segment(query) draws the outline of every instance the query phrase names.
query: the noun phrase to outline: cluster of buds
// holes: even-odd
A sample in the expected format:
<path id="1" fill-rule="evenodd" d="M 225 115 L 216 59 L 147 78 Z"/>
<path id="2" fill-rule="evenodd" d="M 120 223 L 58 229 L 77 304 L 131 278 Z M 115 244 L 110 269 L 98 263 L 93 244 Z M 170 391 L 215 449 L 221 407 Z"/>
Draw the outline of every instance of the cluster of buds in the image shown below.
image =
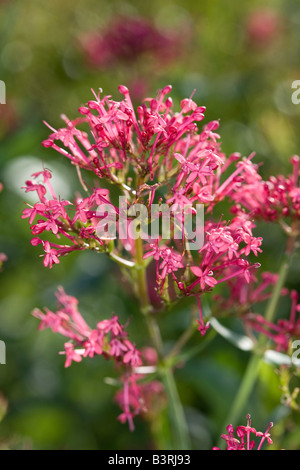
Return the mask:
<path id="1" fill-rule="evenodd" d="M 263 50 L 268 46 L 274 44 L 282 34 L 284 27 L 283 19 L 276 9 L 263 7 L 260 7 L 255 9 L 248 15 L 245 26 L 246 37 L 250 46 Z"/>

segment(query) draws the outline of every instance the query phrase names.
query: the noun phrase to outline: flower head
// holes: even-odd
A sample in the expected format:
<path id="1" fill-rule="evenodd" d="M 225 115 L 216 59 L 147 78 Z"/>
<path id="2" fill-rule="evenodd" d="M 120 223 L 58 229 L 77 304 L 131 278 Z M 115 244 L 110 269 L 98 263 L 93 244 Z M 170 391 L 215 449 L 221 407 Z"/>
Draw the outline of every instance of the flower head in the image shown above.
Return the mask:
<path id="1" fill-rule="evenodd" d="M 158 211 L 146 226 L 147 231 L 152 222 L 169 219 L 169 234 L 165 235 L 158 223 L 158 232 L 154 236 L 142 230 L 147 246 L 142 250 L 147 264 L 153 259 L 156 264 L 156 289 L 163 303 L 184 296 L 194 296 L 198 298 L 201 334 L 207 330 L 201 312 L 201 295 L 212 290 L 220 283 L 231 282 L 233 278 L 244 278 L 247 283 L 251 283 L 253 268 L 259 267 L 258 263 L 251 265 L 246 258 L 252 254 L 256 256 L 261 252 L 262 238 L 254 235 L 255 224 L 249 214 L 237 210 L 233 219 L 215 221 L 213 217 L 214 207 L 225 198 L 242 201 L 247 200 L 247 191 L 239 193 L 241 185 L 260 184 L 257 167 L 253 162 L 254 153 L 244 158 L 235 153 L 227 158 L 221 150 L 218 119 L 207 123 L 201 129 L 199 123 L 204 119 L 205 107 L 197 104 L 193 99 L 193 94 L 181 101 L 179 111 L 174 110 L 170 94 L 172 87 L 168 85 L 159 90 L 155 98 L 146 98 L 135 110 L 128 87 L 120 84 L 119 91 L 123 98 L 119 102 L 108 96 L 101 96 L 103 90 L 85 105 L 79 107 L 79 117 L 72 120 L 62 115 L 65 126 L 54 130 L 50 125 L 51 133 L 43 143 L 44 147 L 51 147 L 67 158 L 76 169 L 86 197 L 77 196 L 74 202 L 64 201 L 57 196 L 51 184 L 51 173 L 48 169 L 32 174 L 33 179 L 26 182 L 25 191 L 35 191 L 39 200 L 34 206 L 29 205 L 23 212 L 23 218 L 28 218 L 34 236 L 32 242 L 34 246 L 41 245 L 44 250 L 44 265 L 51 268 L 69 253 L 89 249 L 105 254 L 129 267 L 135 266 L 136 245 L 132 230 L 132 208 L 137 204 L 144 206 L 146 216 L 152 215 L 153 205 L 158 206 Z M 201 246 L 194 250 L 185 226 L 186 218 L 198 216 L 202 207 L 209 218 L 191 234 L 206 233 L 206 239 Z M 121 208 L 111 202 L 110 190 L 101 186 L 103 182 L 110 187 L 115 186 L 124 198 Z M 82 171 L 91 172 L 96 180 L 95 187 L 89 188 L 83 179 Z M 57 242 L 41 239 L 49 233 L 53 234 Z M 109 224 L 115 231 L 112 236 L 103 231 Z M 290 196 L 296 201 L 298 196 L 293 191 Z M 191 256 L 190 250 L 196 251 L 195 256 Z M 90 133 L 81 128 L 88 126 Z M 104 205 L 105 211 L 98 211 Z"/>

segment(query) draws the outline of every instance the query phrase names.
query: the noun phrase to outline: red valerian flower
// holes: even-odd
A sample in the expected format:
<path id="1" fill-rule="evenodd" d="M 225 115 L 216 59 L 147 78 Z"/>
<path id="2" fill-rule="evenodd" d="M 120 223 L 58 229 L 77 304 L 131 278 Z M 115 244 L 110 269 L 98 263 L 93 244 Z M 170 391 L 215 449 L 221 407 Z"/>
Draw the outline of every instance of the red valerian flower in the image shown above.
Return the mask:
<path id="1" fill-rule="evenodd" d="M 240 183 L 234 187 L 230 194 L 230 199 L 237 203 L 232 208 L 232 212 L 242 216 L 246 213 L 251 215 L 251 219 L 262 220 L 273 222 L 279 222 L 288 234 L 295 232 L 295 225 L 297 231 L 297 226 L 300 216 L 300 201 L 299 170 L 300 160 L 299 156 L 295 155 L 291 158 L 291 163 L 293 167 L 293 172 L 287 176 L 280 175 L 276 176 L 272 176 L 267 180 L 263 180 L 258 172 L 244 173 Z"/>
<path id="2" fill-rule="evenodd" d="M 139 414 L 144 415 L 151 412 L 154 406 L 158 405 L 165 400 L 164 388 L 161 382 L 157 380 L 149 380 L 149 377 L 143 372 L 148 366 L 153 373 L 156 369 L 158 358 L 156 351 L 153 348 L 149 347 L 141 350 L 141 357 L 145 366 L 140 368 L 138 367 L 134 368 L 132 372 L 127 371 L 121 378 L 124 385 L 122 390 L 118 391 L 115 397 L 116 401 L 122 409 L 122 412 L 118 418 L 121 422 L 128 422 L 131 430 L 133 427 L 133 417 Z"/>
<path id="3" fill-rule="evenodd" d="M 137 387 L 135 385 L 136 379 L 142 377 L 137 371 L 138 367 L 142 366 L 141 353 L 129 339 L 124 327 L 120 324 L 117 316 L 115 315 L 110 319 L 105 319 L 98 322 L 96 329 L 91 329 L 87 324 L 78 310 L 78 301 L 75 297 L 67 295 L 61 286 L 56 294 L 58 301 L 58 308 L 55 313 L 46 308 L 44 313 L 40 309 L 36 309 L 31 313 L 41 321 L 39 329 L 51 328 L 53 332 L 57 332 L 70 340 L 64 344 L 64 351 L 59 353 L 66 356 L 65 365 L 67 369 L 74 362 L 80 363 L 84 358 L 88 357 L 92 358 L 96 355 L 101 355 L 106 359 L 111 359 L 124 373 L 127 379 L 123 380 L 124 388 L 122 392 L 124 406 L 125 406 L 123 415 L 119 419 L 123 422 L 128 421 L 130 429 L 134 430 L 133 417 L 140 413 L 144 408 L 136 405 L 136 403 L 141 404 L 142 400 L 140 394 L 144 394 L 147 387 L 145 389 L 141 386 Z M 130 405 L 128 396 L 129 388 L 135 397 L 134 413 L 129 411 Z"/>
<path id="4" fill-rule="evenodd" d="M 265 432 L 256 431 L 256 429 L 251 426 L 251 417 L 249 413 L 247 416 L 247 426 L 236 426 L 236 432 L 231 424 L 227 426 L 227 434 L 222 434 L 221 438 L 226 441 L 226 450 L 261 450 L 263 444 L 266 439 L 268 445 L 273 444 L 269 431 L 273 425 L 272 421 L 267 428 Z M 251 439 L 251 435 L 253 435 L 253 438 L 257 437 L 261 438 L 257 445 L 255 439 Z M 212 450 L 222 450 L 214 446 Z M 236 433 L 236 437 L 235 437 L 234 433 Z"/>
<path id="5" fill-rule="evenodd" d="M 205 334 L 206 328 L 201 311 L 201 295 L 214 289 L 218 284 L 230 281 L 235 277 L 242 277 L 248 282 L 252 280 L 251 271 L 260 265 L 247 262 L 248 255 L 261 253 L 262 238 L 254 235 L 255 225 L 250 214 L 238 210 L 233 220 L 213 221 L 213 211 L 217 203 L 227 198 L 236 199 L 241 187 L 253 181 L 260 181 L 256 165 L 252 162 L 254 153 L 244 158 L 235 153 L 228 157 L 221 151 L 218 120 L 211 121 L 199 129 L 199 123 L 204 119 L 205 107 L 199 105 L 192 99 L 193 95 L 181 101 L 179 111 L 175 112 L 170 94 L 172 87 L 168 85 L 159 90 L 155 98 L 146 98 L 135 110 L 128 88 L 120 84 L 119 91 L 124 98 L 119 101 L 94 93 L 94 99 L 79 108 L 80 116 L 72 120 L 63 115 L 65 126 L 57 130 L 49 126 L 51 133 L 43 143 L 44 147 L 51 147 L 70 160 L 71 164 L 76 167 L 80 183 L 86 193 L 86 197 L 77 196 L 73 203 L 61 200 L 55 193 L 51 184 L 51 172 L 45 169 L 32 175 L 33 180 L 26 181 L 25 191 L 36 191 L 39 201 L 25 209 L 22 218 L 29 218 L 34 246 L 40 245 L 45 249 L 44 265 L 51 268 L 70 252 L 89 249 L 106 254 L 125 266 L 132 267 L 136 266 L 136 249 L 135 242 L 128 225 L 125 229 L 121 221 L 127 217 L 132 206 L 136 203 L 144 205 L 149 216 L 156 201 L 161 209 L 161 221 L 166 212 L 170 219 L 170 235 L 164 238 L 161 233 L 145 237 L 149 250 L 142 249 L 144 260 L 156 262 L 156 291 L 164 304 L 172 296 L 194 296 L 198 299 L 201 334 Z M 185 215 L 199 215 L 198 203 L 211 218 L 196 228 L 205 233 L 206 238 L 194 257 L 190 254 L 191 249 L 186 247 L 187 235 L 184 229 Z M 118 188 L 125 200 L 122 209 L 111 203 L 110 190 L 101 187 L 102 181 Z M 103 203 L 111 219 L 116 221 L 115 235 L 111 237 L 104 235 L 101 229 L 107 227 L 108 220 L 98 209 Z M 94 188 L 88 188 L 81 174 L 81 169 L 90 172 L 97 178 Z M 59 242 L 41 240 L 49 233 L 55 236 Z M 81 129 L 82 125 L 89 128 L 89 133 Z M 297 194 L 292 193 L 292 199 L 297 200 Z"/>
<path id="6" fill-rule="evenodd" d="M 259 277 L 256 277 L 252 269 L 250 273 L 250 282 L 247 282 L 245 278 L 240 276 L 234 277 L 227 281 L 227 287 L 228 293 L 224 292 L 223 294 L 214 295 L 214 299 L 220 310 L 235 309 L 245 311 L 247 311 L 253 304 L 262 302 L 270 298 L 272 294 L 272 290 L 278 279 L 278 274 L 265 271 L 261 273 Z M 281 291 L 281 295 L 285 295 L 289 292 L 285 287 Z"/>
<path id="7" fill-rule="evenodd" d="M 78 363 L 78 353 L 85 357 L 93 357 L 95 354 L 113 358 L 118 362 L 130 366 L 137 366 L 141 365 L 140 353 L 128 339 L 127 334 L 123 327 L 119 322 L 118 316 L 114 316 L 110 319 L 106 319 L 99 322 L 96 329 L 91 329 L 84 320 L 77 307 L 78 301 L 75 297 L 67 295 L 61 286 L 57 293 L 58 305 L 58 309 L 56 313 L 47 309 L 45 314 L 39 308 L 33 311 L 34 316 L 41 320 L 40 329 L 50 328 L 55 332 L 59 333 L 74 341 L 76 346 L 81 348 L 80 353 L 69 346 L 65 347 L 67 358 L 65 366 L 70 367 L 73 356 Z M 66 343 L 72 345 L 74 343 Z"/>

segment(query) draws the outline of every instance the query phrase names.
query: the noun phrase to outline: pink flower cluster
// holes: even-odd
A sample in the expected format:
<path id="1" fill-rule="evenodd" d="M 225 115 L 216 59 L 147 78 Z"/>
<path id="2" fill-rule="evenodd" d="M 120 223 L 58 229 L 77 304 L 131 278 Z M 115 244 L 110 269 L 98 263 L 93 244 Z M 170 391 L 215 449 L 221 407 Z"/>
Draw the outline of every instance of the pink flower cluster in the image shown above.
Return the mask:
<path id="1" fill-rule="evenodd" d="M 69 339 L 64 345 L 64 351 L 59 354 L 66 355 L 65 367 L 69 367 L 74 362 L 81 362 L 83 358 L 88 357 L 92 358 L 96 355 L 100 355 L 107 359 L 112 359 L 121 370 L 122 374 L 123 389 L 117 395 L 117 400 L 123 410 L 119 420 L 123 422 L 128 421 L 130 429 L 134 430 L 133 417 L 145 411 L 150 398 L 149 393 L 154 390 L 162 392 L 161 384 L 155 381 L 146 385 L 136 383 L 144 376 L 136 371 L 142 364 L 141 353 L 129 339 L 123 325 L 120 324 L 117 316 L 100 321 L 95 329 L 91 329 L 87 324 L 78 310 L 78 300 L 74 297 L 66 294 L 63 288 L 59 288 L 56 294 L 58 301 L 58 310 L 54 312 L 46 308 L 44 313 L 39 308 L 32 311 L 33 315 L 40 320 L 39 330 L 50 328 L 53 332 L 61 334 Z"/>
<path id="2" fill-rule="evenodd" d="M 5 263 L 7 261 L 7 257 L 5 253 L 1 253 L 0 251 L 0 270 L 2 269 L 3 263 Z M 3 189 L 3 185 L 0 181 L 0 191 L 1 193 Z"/>
<path id="3" fill-rule="evenodd" d="M 247 416 L 247 426 L 236 426 L 236 432 L 231 424 L 227 426 L 227 434 L 222 434 L 221 438 L 226 441 L 226 450 L 261 450 L 263 444 L 266 439 L 268 445 L 273 444 L 269 431 L 273 425 L 272 421 L 264 433 L 256 430 L 255 428 L 251 426 L 251 418 L 249 414 Z M 251 440 L 252 436 L 250 435 L 254 435 L 253 437 L 261 438 L 257 446 L 255 440 Z M 212 450 L 222 450 L 214 446 Z M 234 436 L 235 431 L 237 437 Z"/>
<path id="4" fill-rule="evenodd" d="M 267 321 L 262 315 L 250 313 L 245 316 L 245 323 L 248 328 L 256 331 L 264 335 L 275 343 L 277 351 L 289 352 L 290 344 L 293 338 L 299 338 L 300 334 L 300 316 L 296 314 L 300 311 L 300 305 L 298 302 L 299 294 L 293 289 L 290 294 L 292 303 L 291 304 L 290 315 L 289 319 L 280 318 L 275 322 Z"/>
<path id="5" fill-rule="evenodd" d="M 260 266 L 258 262 L 251 265 L 242 255 L 248 256 L 252 251 L 255 255 L 261 251 L 260 246 L 263 239 L 254 237 L 252 233 L 251 226 L 243 219 L 237 217 L 227 224 L 209 222 L 205 223 L 206 238 L 206 242 L 198 252 L 197 265 L 187 262 L 184 257 L 170 248 L 164 246 L 159 247 L 157 241 L 156 245 L 152 244 L 151 251 L 147 252 L 144 256 L 146 258 L 152 255 L 156 261 L 157 285 L 158 283 L 160 293 L 162 293 L 166 277 L 170 274 L 177 286 L 181 295 L 196 296 L 199 302 L 199 331 L 204 334 L 209 326 L 208 322 L 205 326 L 202 314 L 200 298 L 203 293 L 210 291 L 217 285 L 224 282 L 228 282 L 236 277 L 244 279 L 245 283 L 250 283 L 252 270 Z M 178 270 L 182 271 L 180 277 L 175 275 Z"/>
<path id="6" fill-rule="evenodd" d="M 247 38 L 250 44 L 260 49 L 270 45 L 280 38 L 283 32 L 284 28 L 283 18 L 279 14 L 274 8 L 259 7 L 253 10 L 248 17 L 245 26 L 245 30 Z"/>
<path id="7" fill-rule="evenodd" d="M 134 367 L 142 364 L 140 353 L 128 339 L 124 328 L 119 322 L 117 316 L 113 316 L 110 320 L 103 320 L 98 323 L 96 329 L 92 329 L 88 326 L 77 308 L 78 300 L 74 297 L 67 295 L 62 288 L 60 288 L 56 294 L 58 301 L 58 309 L 55 313 L 46 308 L 44 313 L 39 309 L 33 310 L 33 315 L 41 321 L 39 329 L 51 328 L 53 332 L 59 333 L 72 341 L 65 343 L 65 352 L 66 356 L 65 367 L 69 367 L 73 361 L 80 363 L 83 357 L 94 357 L 94 355 L 102 355 L 106 358 L 110 358 L 121 364 Z"/>
<path id="8" fill-rule="evenodd" d="M 248 310 L 250 306 L 264 301 L 270 298 L 274 286 L 278 280 L 278 275 L 270 272 L 262 272 L 258 279 L 257 275 L 256 277 L 252 269 L 250 272 L 250 278 L 248 283 L 244 277 L 235 277 L 227 281 L 227 297 L 224 292 L 222 296 L 221 294 L 214 295 L 214 299 L 219 310 L 231 310 L 232 312 L 236 310 L 241 310 L 243 313 Z M 282 295 L 286 295 L 289 291 L 284 287 L 281 292 Z"/>
<path id="9" fill-rule="evenodd" d="M 123 16 L 111 21 L 103 32 L 91 32 L 81 39 L 81 46 L 87 59 L 92 66 L 99 68 L 104 68 L 111 67 L 123 62 L 135 62 L 144 56 L 156 61 L 162 65 L 166 62 L 178 57 L 179 50 L 182 43 L 181 35 L 165 29 L 159 29 L 149 21 L 141 17 Z"/>
<path id="10" fill-rule="evenodd" d="M 49 170 L 46 169 L 31 176 L 35 179 L 26 181 L 25 192 L 36 191 L 39 201 L 33 205 L 27 204 L 28 208 L 23 210 L 22 218 L 29 218 L 29 224 L 31 224 L 31 231 L 34 236 L 31 241 L 32 246 L 42 245 L 45 253 L 44 258 L 44 266 L 51 268 L 60 262 L 59 258 L 68 254 L 72 251 L 90 249 L 99 250 L 103 243 L 97 236 L 96 231 L 96 226 L 100 219 L 96 217 L 96 208 L 103 202 L 109 204 L 108 195 L 108 190 L 99 188 L 95 188 L 91 196 L 86 198 L 78 197 L 73 204 L 69 201 L 61 200 L 55 193 L 52 187 L 50 180 L 52 176 Z M 42 240 L 37 236 L 44 232 L 51 232 L 59 241 L 63 237 L 66 243 L 56 243 Z M 43 183 L 39 183 L 35 181 L 39 176 L 43 176 Z M 69 215 L 65 206 L 70 206 Z M 37 217 L 39 217 L 36 223 L 33 223 Z M 49 193 L 48 197 L 47 189 Z"/>
<path id="11" fill-rule="evenodd" d="M 116 401 L 122 409 L 123 411 L 118 419 L 123 423 L 127 421 L 132 429 L 133 418 L 139 414 L 145 415 L 154 411 L 154 409 L 160 407 L 165 400 L 164 388 L 161 382 L 157 380 L 145 380 L 147 376 L 141 372 L 137 373 L 124 374 L 122 377 L 123 384 L 123 389 L 116 393 Z M 151 370 L 156 368 L 157 362 L 157 352 L 152 348 L 145 348 L 141 352 L 145 368 L 150 367 Z"/>
<path id="12" fill-rule="evenodd" d="M 244 175 L 243 180 L 240 185 L 236 186 L 234 191 L 231 195 L 232 200 L 237 204 L 231 209 L 236 213 L 240 213 L 246 211 L 250 214 L 251 218 L 260 219 L 267 221 L 275 221 L 284 222 L 288 232 L 293 228 L 294 223 L 298 221 L 300 216 L 300 197 L 299 174 L 299 166 L 300 160 L 299 156 L 295 155 L 291 159 L 293 170 L 292 174 L 286 177 L 282 175 L 272 176 L 265 182 L 258 172 L 248 173 Z"/>

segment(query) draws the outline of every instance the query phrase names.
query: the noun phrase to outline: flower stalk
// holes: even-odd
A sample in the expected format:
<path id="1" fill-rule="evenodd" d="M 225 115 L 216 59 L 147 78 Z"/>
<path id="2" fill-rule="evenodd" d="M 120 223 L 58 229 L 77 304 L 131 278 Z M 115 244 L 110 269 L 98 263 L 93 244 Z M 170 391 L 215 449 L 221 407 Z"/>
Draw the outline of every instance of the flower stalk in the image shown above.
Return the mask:
<path id="1" fill-rule="evenodd" d="M 168 399 L 171 427 L 170 431 L 173 435 L 169 442 L 173 442 L 174 449 L 186 450 L 190 448 L 186 422 L 184 412 L 177 389 L 171 364 L 163 358 L 163 344 L 158 324 L 153 314 L 149 299 L 146 274 L 145 263 L 143 256 L 143 241 L 141 237 L 138 237 L 135 242 L 135 246 L 136 266 L 135 264 L 136 273 L 137 291 L 140 302 L 142 312 L 145 318 L 150 337 L 158 354 L 161 364 L 158 370 L 162 379 Z"/>
<path id="2" fill-rule="evenodd" d="M 248 400 L 257 379 L 262 361 L 261 351 L 266 345 L 266 337 L 261 334 L 258 339 L 258 346 L 250 358 L 241 383 L 230 410 L 226 419 L 226 423 L 229 423 L 235 426 L 239 419 Z M 286 280 L 291 262 L 293 250 L 291 240 L 288 239 L 286 252 L 285 253 L 279 269 L 278 278 L 273 290 L 272 296 L 271 296 L 267 305 L 265 316 L 266 320 L 271 322 L 273 320 L 280 298 L 282 290 Z M 222 441 L 220 441 L 219 446 L 223 445 Z"/>

